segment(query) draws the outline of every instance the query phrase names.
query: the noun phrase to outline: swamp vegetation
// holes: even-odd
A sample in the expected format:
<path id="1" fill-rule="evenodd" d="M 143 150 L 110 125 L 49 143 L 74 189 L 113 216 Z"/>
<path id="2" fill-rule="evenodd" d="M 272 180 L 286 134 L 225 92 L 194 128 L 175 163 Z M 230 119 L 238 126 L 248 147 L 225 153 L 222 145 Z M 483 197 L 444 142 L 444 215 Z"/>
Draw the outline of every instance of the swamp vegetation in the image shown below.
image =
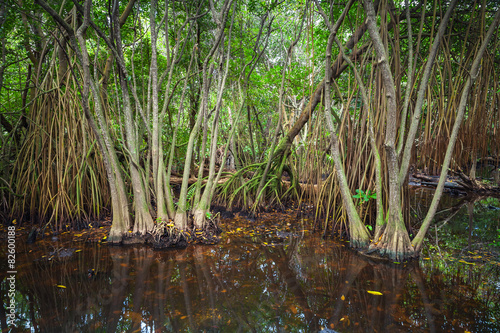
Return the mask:
<path id="1" fill-rule="evenodd" d="M 15 327 L 37 332 L 82 331 L 323 331 L 448 331 L 497 332 L 500 328 L 500 250 L 500 81 L 500 8 L 497 1 L 284 0 L 229 0 L 103 1 L 5 0 L 0 3 L 0 240 L 15 227 L 17 282 L 13 300 L 17 303 Z M 0 296 L 4 305 L 8 294 L 6 248 L 1 248 Z M 1 331 L 7 330 L 6 308 L 0 307 Z"/>
<path id="2" fill-rule="evenodd" d="M 388 0 L 340 1 L 299 0 L 295 1 L 222 0 L 121 2 L 35 0 L 33 4 L 11 0 L 0 3 L 1 48 L 0 87 L 0 215 L 4 223 L 30 227 L 30 241 L 43 234 L 89 229 L 109 217 L 111 225 L 107 239 L 110 244 L 151 243 L 155 248 L 184 247 L 190 242 L 212 244 L 220 241 L 221 215 L 243 210 L 255 222 L 264 211 L 308 208 L 314 219 L 314 229 L 349 240 L 349 246 L 370 257 L 403 262 L 420 256 L 445 189 L 492 196 L 499 196 L 500 138 L 499 33 L 500 7 L 496 1 L 406 1 L 397 3 Z M 409 181 L 418 176 L 435 177 L 435 190 L 425 216 L 415 224 L 408 191 Z"/>
<path id="3" fill-rule="evenodd" d="M 105 240 L 111 226 L 88 229 L 77 233 L 65 232 L 55 238 L 47 237 L 32 244 L 18 244 L 17 305 L 16 325 L 19 331 L 26 330 L 37 332 L 255 332 L 362 332 L 373 331 L 396 332 L 497 332 L 500 328 L 500 258 L 497 244 L 500 221 L 500 200 L 492 198 L 479 198 L 475 201 L 445 194 L 438 210 L 437 219 L 423 246 L 420 262 L 390 263 L 375 261 L 348 249 L 350 243 L 311 232 L 314 220 L 294 211 L 262 213 L 258 225 L 239 212 L 231 219 L 223 219 L 224 232 L 218 245 L 199 245 L 159 252 L 144 246 L 108 246 Z M 417 224 L 424 218 L 434 190 L 415 188 L 408 193 L 409 204 L 419 208 L 412 211 L 411 222 Z M 6 304 L 6 284 L 1 283 L 2 304 Z M 5 313 L 0 307 L 0 322 L 5 329 Z"/>

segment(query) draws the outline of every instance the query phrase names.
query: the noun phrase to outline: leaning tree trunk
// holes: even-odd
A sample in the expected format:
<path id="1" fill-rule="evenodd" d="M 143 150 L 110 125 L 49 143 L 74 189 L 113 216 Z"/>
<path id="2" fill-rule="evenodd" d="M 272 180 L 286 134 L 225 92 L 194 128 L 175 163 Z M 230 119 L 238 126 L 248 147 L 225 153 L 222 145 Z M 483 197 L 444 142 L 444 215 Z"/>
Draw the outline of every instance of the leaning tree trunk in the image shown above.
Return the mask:
<path id="1" fill-rule="evenodd" d="M 438 205 L 443 192 L 444 187 L 447 176 L 448 170 L 450 164 L 457 139 L 460 126 L 465 114 L 468 96 L 472 86 L 478 75 L 482 58 L 489 43 L 497 29 L 500 22 L 500 8 L 496 13 L 493 21 L 490 26 L 478 52 L 475 57 L 470 71 L 470 75 L 467 80 L 462 92 L 460 102 L 458 108 L 455 122 L 452 131 L 446 152 L 439 181 L 430 207 L 425 219 L 412 243 L 416 250 L 420 252 L 424 238 L 437 210 Z"/>
<path id="2" fill-rule="evenodd" d="M 331 106 L 330 91 L 332 76 L 330 73 L 331 69 L 329 65 L 331 62 L 331 56 L 333 43 L 336 38 L 337 31 L 344 19 L 347 13 L 352 5 L 353 1 L 349 1 L 342 14 L 333 26 L 329 23 L 328 17 L 324 14 L 319 5 L 317 6 L 323 16 L 330 31 L 326 52 L 326 59 L 324 87 L 325 109 L 325 120 L 329 131 L 331 132 L 330 139 L 331 152 L 335 167 L 338 182 L 340 189 L 342 200 L 348 216 L 349 226 L 350 245 L 355 248 L 365 247 L 370 243 L 369 234 L 366 228 L 363 224 L 353 202 L 340 152 L 339 141 L 331 116 Z M 339 53 L 343 54 L 342 48 Z"/>
<path id="3" fill-rule="evenodd" d="M 83 37 L 89 25 L 90 15 L 90 0 L 85 2 L 83 11 L 84 19 L 82 26 L 77 30 L 76 36 L 74 31 L 58 14 L 58 13 L 42 0 L 35 1 L 62 27 L 64 28 L 82 66 L 83 73 L 82 82 L 83 87 L 81 96 L 83 110 L 91 128 L 96 137 L 104 162 L 111 193 L 113 218 L 112 226 L 109 237 L 110 243 L 116 243 L 121 241 L 122 237 L 130 228 L 130 217 L 128 209 L 128 202 L 125 193 L 124 183 L 122 179 L 118 165 L 115 151 L 104 120 L 102 105 L 98 96 L 100 96 L 98 87 L 90 75 L 90 63 L 85 38 Z M 100 128 L 100 130 L 93 115 L 90 111 L 89 105 L 90 87 L 93 91 L 95 112 Z M 76 40 L 78 38 L 79 48 Z"/>

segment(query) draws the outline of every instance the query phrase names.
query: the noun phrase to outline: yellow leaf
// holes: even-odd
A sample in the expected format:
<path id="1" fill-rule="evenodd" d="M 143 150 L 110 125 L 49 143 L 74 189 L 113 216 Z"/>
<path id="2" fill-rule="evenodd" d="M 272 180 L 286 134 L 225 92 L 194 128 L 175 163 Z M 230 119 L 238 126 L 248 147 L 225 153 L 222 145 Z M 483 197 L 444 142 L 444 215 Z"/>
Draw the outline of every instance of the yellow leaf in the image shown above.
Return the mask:
<path id="1" fill-rule="evenodd" d="M 376 291 L 366 291 L 369 293 L 375 295 L 384 295 L 380 292 Z"/>
<path id="2" fill-rule="evenodd" d="M 343 301 L 345 300 L 345 296 L 343 294 L 341 297 L 342 302 Z"/>
<path id="3" fill-rule="evenodd" d="M 55 285 L 60 288 L 66 289 L 67 287 L 63 285 Z"/>
<path id="4" fill-rule="evenodd" d="M 80 252 L 83 250 L 79 249 L 75 251 L 75 253 Z"/>

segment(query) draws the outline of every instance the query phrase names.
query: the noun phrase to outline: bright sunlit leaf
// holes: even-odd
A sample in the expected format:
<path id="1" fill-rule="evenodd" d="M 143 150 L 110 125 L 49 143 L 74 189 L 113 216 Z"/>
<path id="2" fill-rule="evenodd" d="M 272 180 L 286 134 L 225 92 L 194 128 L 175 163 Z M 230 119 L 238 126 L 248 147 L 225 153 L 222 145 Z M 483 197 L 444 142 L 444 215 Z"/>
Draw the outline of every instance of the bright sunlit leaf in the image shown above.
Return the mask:
<path id="1" fill-rule="evenodd" d="M 61 288 L 66 289 L 67 287 L 63 285 L 55 285 L 59 288 Z"/>
<path id="2" fill-rule="evenodd" d="M 376 291 L 366 291 L 369 293 L 375 295 L 384 295 L 380 292 Z"/>

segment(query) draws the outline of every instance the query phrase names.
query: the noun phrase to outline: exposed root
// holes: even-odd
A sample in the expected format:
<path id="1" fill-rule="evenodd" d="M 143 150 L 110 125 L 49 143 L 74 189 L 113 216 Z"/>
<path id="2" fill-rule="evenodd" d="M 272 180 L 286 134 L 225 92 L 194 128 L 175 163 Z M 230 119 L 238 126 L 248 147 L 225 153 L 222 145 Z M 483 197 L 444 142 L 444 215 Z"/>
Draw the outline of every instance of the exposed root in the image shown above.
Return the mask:
<path id="1" fill-rule="evenodd" d="M 219 243 L 220 239 L 219 235 L 223 232 L 219 226 L 219 214 L 217 214 L 212 218 L 206 220 L 204 227 L 200 229 L 196 227 L 193 231 L 193 235 L 194 239 L 192 240 L 196 243 L 210 245 Z"/>
<path id="2" fill-rule="evenodd" d="M 125 245 L 130 245 L 143 244 L 146 242 L 146 238 L 144 235 L 137 233 L 130 233 L 125 235 L 124 235 L 122 239 L 122 244 Z"/>
<path id="3" fill-rule="evenodd" d="M 192 239 L 193 238 L 192 234 L 188 231 L 178 229 L 171 223 L 162 222 L 156 224 L 151 232 L 147 236 L 147 243 L 151 244 L 153 248 L 157 249 L 174 248 L 185 248 Z"/>
<path id="4" fill-rule="evenodd" d="M 387 232 L 384 232 L 379 241 L 371 244 L 366 251 L 360 251 L 362 254 L 367 255 L 380 257 L 381 259 L 385 259 L 396 262 L 402 262 L 410 260 L 419 256 L 414 250 L 411 244 L 411 242 L 407 234 L 400 232 L 396 235 L 390 237 Z"/>

